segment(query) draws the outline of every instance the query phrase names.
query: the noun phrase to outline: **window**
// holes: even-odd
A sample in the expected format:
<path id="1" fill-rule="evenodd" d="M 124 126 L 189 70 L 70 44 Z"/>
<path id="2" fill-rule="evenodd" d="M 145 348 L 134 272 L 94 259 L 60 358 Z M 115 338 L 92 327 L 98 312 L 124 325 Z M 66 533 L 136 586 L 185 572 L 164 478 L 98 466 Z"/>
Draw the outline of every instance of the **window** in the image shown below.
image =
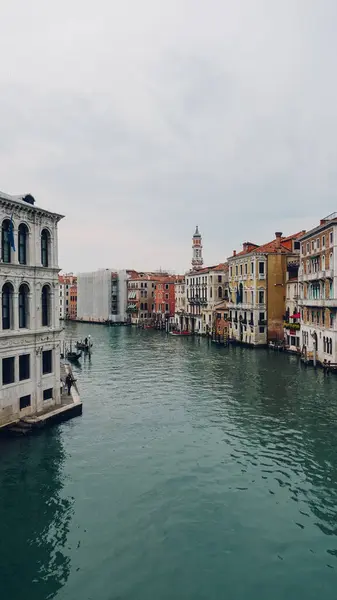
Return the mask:
<path id="1" fill-rule="evenodd" d="M 264 334 L 265 332 L 265 327 L 263 326 L 259 326 L 259 332 L 260 334 Z"/>
<path id="2" fill-rule="evenodd" d="M 252 260 L 251 265 L 251 273 L 253 276 L 254 272 L 254 263 Z"/>
<path id="3" fill-rule="evenodd" d="M 319 249 L 320 247 L 320 240 L 321 239 L 317 238 L 316 243 L 316 248 Z"/>
<path id="4" fill-rule="evenodd" d="M 29 395 L 25 395 L 27 396 L 20 397 L 19 401 L 20 403 L 20 410 L 22 410 L 25 408 L 29 407 L 31 404 L 31 396 Z"/>
<path id="5" fill-rule="evenodd" d="M 265 314 L 264 312 L 260 312 L 259 315 L 259 321 L 260 323 L 264 322 L 265 318 Z"/>
<path id="6" fill-rule="evenodd" d="M 41 233 L 41 262 L 42 266 L 47 267 L 49 266 L 50 259 L 49 255 L 50 243 L 50 235 L 48 230 L 47 229 L 43 229 Z"/>
<path id="7" fill-rule="evenodd" d="M 325 236 L 323 236 L 322 239 L 322 248 L 325 248 Z"/>
<path id="8" fill-rule="evenodd" d="M 42 289 L 41 298 L 42 312 L 41 317 L 42 315 L 41 323 L 42 321 L 42 326 L 49 326 L 50 324 L 50 289 L 48 285 L 44 285 Z M 68 301 L 67 299 L 66 304 L 68 307 Z"/>
<path id="9" fill-rule="evenodd" d="M 245 263 L 244 268 L 245 275 L 247 275 L 248 271 L 248 265 L 249 264 Z"/>
<path id="10" fill-rule="evenodd" d="M 310 245 L 308 241 L 307 244 L 307 248 L 306 246 L 307 252 L 308 255 L 310 252 Z"/>
<path id="11" fill-rule="evenodd" d="M 236 277 L 238 274 L 238 264 L 237 266 L 236 264 L 235 269 Z"/>
<path id="12" fill-rule="evenodd" d="M 331 246 L 333 243 L 333 232 L 331 231 L 329 236 L 330 244 Z"/>
<path id="13" fill-rule="evenodd" d="M 15 382 L 15 359 L 14 357 L 10 357 L 8 358 L 3 358 L 2 363 L 2 381 L 3 385 L 7 385 Z"/>
<path id="14" fill-rule="evenodd" d="M 42 373 L 45 374 L 52 373 L 52 350 L 42 351 Z"/>
<path id="15" fill-rule="evenodd" d="M 168 312 L 169 312 L 169 304 L 166 303 L 165 306 L 165 311 Z"/>
<path id="16" fill-rule="evenodd" d="M 28 299 L 29 289 L 27 284 L 21 284 L 19 290 L 19 328 L 28 328 Z"/>
<path id="17" fill-rule="evenodd" d="M 304 255 L 304 244 L 301 244 L 301 255 Z"/>
<path id="18" fill-rule="evenodd" d="M 147 310 L 148 308 L 148 304 L 146 303 L 144 303 L 144 310 Z"/>
<path id="19" fill-rule="evenodd" d="M 222 281 L 222 276 L 220 275 L 218 275 L 218 283 L 221 283 Z"/>
<path id="20" fill-rule="evenodd" d="M 325 269 L 325 256 L 326 255 L 322 254 L 321 259 L 321 267 L 324 272 Z"/>
<path id="21" fill-rule="evenodd" d="M 2 261 L 5 263 L 11 263 L 11 236 L 13 241 L 13 227 L 11 222 L 9 219 L 5 219 L 2 223 L 1 239 L 2 245 Z"/>
<path id="22" fill-rule="evenodd" d="M 240 275 L 242 275 L 243 271 L 243 267 L 241 263 L 240 265 Z"/>
<path id="23" fill-rule="evenodd" d="M 140 309 L 143 310 L 144 308 L 144 306 L 142 302 L 140 305 Z"/>
<path id="24" fill-rule="evenodd" d="M 259 290 L 259 301 L 258 299 L 259 304 L 264 304 L 264 290 Z"/>
<path id="25" fill-rule="evenodd" d="M 19 356 L 19 380 L 25 380 L 30 378 L 30 355 L 28 354 L 24 354 Z"/>
<path id="26" fill-rule="evenodd" d="M 232 277 L 233 271 L 232 265 L 230 268 L 230 277 Z"/>
<path id="27" fill-rule="evenodd" d="M 165 284 L 165 289 L 168 290 L 169 289 L 169 285 L 167 284 Z"/>
<path id="28" fill-rule="evenodd" d="M 264 262 L 259 262 L 259 276 L 264 275 L 265 271 L 265 266 Z"/>
<path id="29" fill-rule="evenodd" d="M 334 327 L 333 326 L 334 320 L 333 314 L 330 310 L 330 328 Z"/>
<path id="30" fill-rule="evenodd" d="M 169 294 L 165 294 L 165 299 L 168 299 L 169 298 Z"/>
<path id="31" fill-rule="evenodd" d="M 53 388 L 51 388 L 43 390 L 43 401 L 48 400 L 53 398 Z"/>
<path id="32" fill-rule="evenodd" d="M 300 250 L 300 242 L 298 241 L 294 241 L 294 250 Z"/>
<path id="33" fill-rule="evenodd" d="M 13 317 L 12 319 L 13 311 L 13 292 L 14 290 L 12 284 L 8 282 L 3 285 L 2 292 L 2 329 L 13 329 Z"/>
<path id="34" fill-rule="evenodd" d="M 219 286 L 218 291 L 218 298 L 222 298 L 222 288 L 223 287 Z"/>
<path id="35" fill-rule="evenodd" d="M 22 222 L 19 226 L 18 231 L 18 257 L 19 263 L 23 265 L 27 264 L 27 247 L 28 231 L 28 227 L 23 223 Z"/>
<path id="36" fill-rule="evenodd" d="M 210 288 L 210 298 L 212 298 L 212 288 Z"/>

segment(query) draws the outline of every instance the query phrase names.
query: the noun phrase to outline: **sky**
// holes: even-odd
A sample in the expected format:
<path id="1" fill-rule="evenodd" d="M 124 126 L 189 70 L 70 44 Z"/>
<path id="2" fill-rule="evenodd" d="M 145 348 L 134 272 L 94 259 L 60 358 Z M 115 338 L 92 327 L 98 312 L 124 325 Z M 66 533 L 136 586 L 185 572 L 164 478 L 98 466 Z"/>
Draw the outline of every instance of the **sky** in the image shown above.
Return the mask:
<path id="1" fill-rule="evenodd" d="M 317 225 L 320 218 L 337 210 L 337 86 L 336 67 L 337 45 L 337 0 L 94 0 L 62 0 L 52 3 L 41 0 L 0 0 L 0 190 L 10 194 L 31 193 L 39 206 L 66 215 L 59 225 L 59 263 L 61 270 L 77 272 L 102 268 L 167 269 L 182 273 L 190 267 L 192 236 L 197 223 L 203 238 L 205 264 L 220 264 L 246 241 L 263 243 L 273 239 L 275 230 L 287 235 Z"/>

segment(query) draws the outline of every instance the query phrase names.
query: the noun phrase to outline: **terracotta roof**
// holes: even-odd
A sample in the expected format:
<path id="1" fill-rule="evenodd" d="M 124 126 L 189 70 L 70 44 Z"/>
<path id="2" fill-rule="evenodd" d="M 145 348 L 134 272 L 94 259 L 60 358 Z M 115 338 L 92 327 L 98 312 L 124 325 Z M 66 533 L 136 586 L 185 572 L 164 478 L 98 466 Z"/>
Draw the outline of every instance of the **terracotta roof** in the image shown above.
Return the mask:
<path id="1" fill-rule="evenodd" d="M 228 268 L 228 263 L 220 263 L 220 264 L 213 268 L 212 270 L 217 271 L 223 271 L 227 272 L 229 267 Z"/>
<path id="2" fill-rule="evenodd" d="M 289 236 L 280 238 L 280 248 L 277 247 L 278 243 L 277 237 L 271 241 L 267 243 L 263 244 L 259 246 L 246 242 L 248 248 L 238 253 L 234 256 L 229 257 L 229 260 L 245 255 L 257 254 L 270 253 L 292 253 L 292 240 L 299 238 L 303 235 L 303 231 L 301 231 L 296 233 Z"/>

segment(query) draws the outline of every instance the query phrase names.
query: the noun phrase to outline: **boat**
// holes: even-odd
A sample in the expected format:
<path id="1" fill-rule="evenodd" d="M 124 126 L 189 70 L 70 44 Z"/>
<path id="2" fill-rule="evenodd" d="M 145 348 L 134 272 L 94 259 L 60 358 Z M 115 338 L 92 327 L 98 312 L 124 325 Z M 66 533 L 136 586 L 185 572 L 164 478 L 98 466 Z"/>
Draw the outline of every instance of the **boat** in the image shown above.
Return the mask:
<path id="1" fill-rule="evenodd" d="M 82 351 L 87 352 L 91 351 L 93 344 L 91 343 L 85 344 L 85 342 L 81 342 L 83 341 L 79 342 L 76 342 L 76 346 L 77 350 L 81 350 Z"/>
<path id="2" fill-rule="evenodd" d="M 81 358 L 82 352 L 83 351 L 76 352 L 72 351 L 68 351 L 66 354 L 67 361 L 68 360 L 72 362 L 76 362 Z"/>
<path id="3" fill-rule="evenodd" d="M 170 335 L 177 336 L 182 336 L 184 337 L 192 335 L 191 332 L 185 330 L 183 331 L 169 331 Z"/>

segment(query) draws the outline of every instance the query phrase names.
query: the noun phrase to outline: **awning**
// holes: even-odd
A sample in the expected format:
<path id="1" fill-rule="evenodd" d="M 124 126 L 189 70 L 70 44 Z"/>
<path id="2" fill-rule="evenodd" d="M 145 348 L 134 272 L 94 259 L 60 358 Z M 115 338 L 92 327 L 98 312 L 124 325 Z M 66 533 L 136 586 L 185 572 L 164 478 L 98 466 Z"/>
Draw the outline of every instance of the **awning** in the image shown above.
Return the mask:
<path id="1" fill-rule="evenodd" d="M 135 299 L 136 297 L 136 292 L 134 291 L 130 292 L 129 291 L 128 298 L 129 299 Z"/>
<path id="2" fill-rule="evenodd" d="M 136 308 L 136 304 L 128 304 L 127 308 L 130 309 L 135 309 Z"/>
<path id="3" fill-rule="evenodd" d="M 296 314 L 290 315 L 290 318 L 295 318 L 297 319 L 301 317 L 301 314 L 299 313 L 294 313 Z"/>

